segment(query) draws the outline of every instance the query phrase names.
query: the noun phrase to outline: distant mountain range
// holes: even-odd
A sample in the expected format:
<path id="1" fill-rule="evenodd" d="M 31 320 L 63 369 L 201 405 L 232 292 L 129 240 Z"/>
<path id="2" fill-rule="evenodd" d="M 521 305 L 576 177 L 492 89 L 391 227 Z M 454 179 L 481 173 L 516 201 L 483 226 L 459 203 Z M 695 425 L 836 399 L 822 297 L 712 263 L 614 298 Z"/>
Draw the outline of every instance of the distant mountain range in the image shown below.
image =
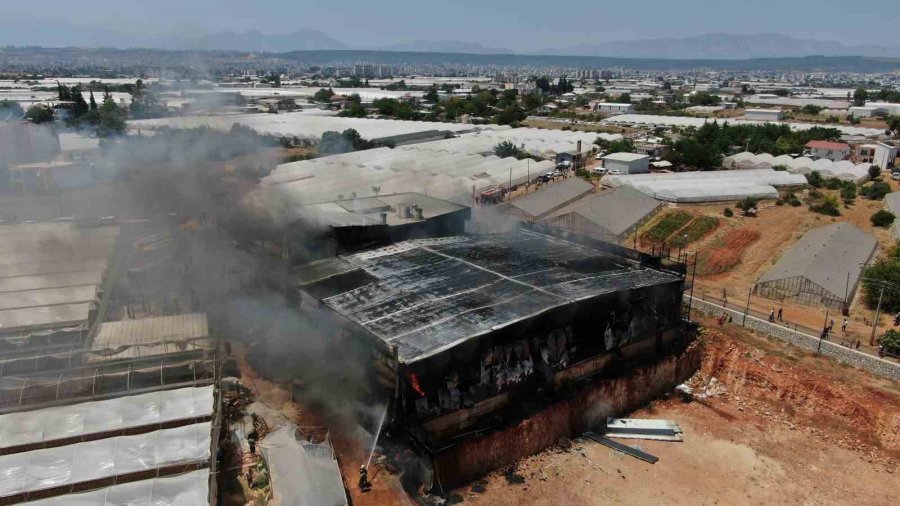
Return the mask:
<path id="1" fill-rule="evenodd" d="M 468 42 L 452 40 L 434 41 L 427 41 L 419 39 L 411 42 L 396 44 L 379 48 L 376 50 L 384 51 L 443 53 L 486 54 L 511 54 L 514 52 L 504 48 L 488 47 L 475 42 Z"/>
<path id="2" fill-rule="evenodd" d="M 849 56 L 896 57 L 900 56 L 900 47 L 885 47 L 868 45 L 860 46 L 848 46 L 837 42 L 799 39 L 777 34 L 736 35 L 721 33 L 715 33 L 681 38 L 666 38 L 630 41 L 617 41 L 594 44 L 586 44 L 538 51 L 534 54 L 555 55 L 599 56 L 626 58 L 706 59 L 737 59 L 818 56 Z"/>
<path id="3" fill-rule="evenodd" d="M 0 20 L 0 46 L 89 47 L 130 48 L 209 50 L 265 52 L 284 52 L 300 50 L 324 50 L 349 49 L 347 45 L 318 30 L 301 29 L 288 34 L 270 34 L 259 31 L 199 33 L 184 30 L 168 34 L 151 34 L 136 32 L 126 32 L 114 29 L 88 27 L 62 22 L 47 22 L 41 24 L 40 29 L 20 23 Z"/>
<path id="4" fill-rule="evenodd" d="M 170 34 L 150 34 L 103 28 L 86 27 L 63 22 L 43 22 L 39 28 L 20 22 L 0 21 L 0 45 L 58 47 L 89 47 L 218 50 L 280 53 L 294 51 L 343 50 L 347 49 L 425 53 L 444 53 L 486 55 L 544 55 L 666 59 L 721 60 L 820 56 L 900 57 L 900 47 L 885 47 L 868 45 L 850 46 L 835 42 L 801 39 L 775 34 L 738 35 L 715 33 L 688 37 L 590 43 L 532 51 L 522 51 L 486 46 L 477 42 L 452 40 L 429 41 L 417 40 L 380 47 L 354 48 L 319 30 L 301 29 L 288 34 L 272 34 L 259 31 L 200 33 L 184 29 Z"/>

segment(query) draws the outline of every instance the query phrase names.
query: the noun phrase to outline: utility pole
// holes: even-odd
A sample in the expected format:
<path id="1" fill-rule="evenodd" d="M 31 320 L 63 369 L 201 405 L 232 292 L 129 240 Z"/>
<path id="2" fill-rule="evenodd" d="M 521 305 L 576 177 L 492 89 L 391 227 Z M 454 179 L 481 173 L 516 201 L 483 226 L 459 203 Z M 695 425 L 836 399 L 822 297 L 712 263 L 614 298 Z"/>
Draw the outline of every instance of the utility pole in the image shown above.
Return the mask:
<path id="1" fill-rule="evenodd" d="M 870 336 L 870 340 L 869 345 L 874 347 L 875 341 L 875 335 L 879 319 L 880 313 L 880 308 L 882 301 L 884 290 L 884 285 L 882 285 L 876 310 L 875 319 L 873 322 L 873 328 Z"/>
<path id="2" fill-rule="evenodd" d="M 748 315 L 751 298 L 752 292 L 752 286 L 748 291 L 747 303 L 746 305 L 742 323 L 742 326 L 745 326 L 746 319 Z"/>

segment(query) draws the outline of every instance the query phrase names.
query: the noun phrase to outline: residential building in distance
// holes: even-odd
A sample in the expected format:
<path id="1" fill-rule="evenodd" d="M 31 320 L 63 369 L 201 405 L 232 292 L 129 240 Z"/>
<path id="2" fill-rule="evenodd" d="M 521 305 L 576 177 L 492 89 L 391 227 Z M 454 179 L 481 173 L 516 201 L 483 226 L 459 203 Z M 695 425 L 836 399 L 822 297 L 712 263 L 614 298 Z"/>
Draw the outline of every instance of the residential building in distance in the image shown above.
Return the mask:
<path id="1" fill-rule="evenodd" d="M 834 161 L 839 161 L 848 159 L 850 155 L 850 146 L 845 143 L 826 141 L 810 141 L 805 145 L 806 151 L 805 155 L 815 159 L 826 159 Z"/>
<path id="2" fill-rule="evenodd" d="M 863 144 L 856 146 L 856 155 L 857 163 L 866 163 L 875 165 L 884 170 L 888 170 L 893 169 L 900 147 L 893 143 L 880 141 L 868 144 Z"/>

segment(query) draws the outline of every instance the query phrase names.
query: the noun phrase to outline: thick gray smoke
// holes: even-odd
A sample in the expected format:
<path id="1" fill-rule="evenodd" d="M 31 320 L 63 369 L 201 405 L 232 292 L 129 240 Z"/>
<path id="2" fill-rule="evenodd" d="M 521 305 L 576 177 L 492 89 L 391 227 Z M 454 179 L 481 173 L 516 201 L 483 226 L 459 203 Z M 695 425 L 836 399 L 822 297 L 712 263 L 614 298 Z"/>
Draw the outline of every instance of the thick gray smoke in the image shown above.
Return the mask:
<path id="1" fill-rule="evenodd" d="M 284 239 L 289 229 L 294 251 L 302 251 L 305 243 L 316 239 L 302 224 L 286 222 L 286 212 L 274 208 L 254 190 L 258 181 L 281 160 L 277 144 L 248 130 L 237 127 L 228 133 L 204 129 L 185 131 L 163 131 L 104 142 L 94 164 L 106 171 L 107 181 L 86 189 L 67 190 L 57 195 L 14 197 L 27 203 L 15 218 L 19 221 L 70 216 L 86 221 L 109 215 L 147 219 L 166 224 L 177 244 L 179 261 L 191 267 L 187 276 L 191 291 L 210 318 L 212 328 L 221 336 L 247 345 L 250 362 L 263 376 L 295 386 L 295 391 L 307 401 L 319 403 L 333 412 L 355 418 L 361 412 L 368 418 L 387 400 L 367 399 L 366 352 L 334 337 L 335 328 L 327 313 L 301 312 L 292 301 L 289 266 L 279 257 L 264 251 L 263 245 Z M 154 292 L 153 283 L 170 283 L 170 279 L 150 279 L 144 290 Z"/>

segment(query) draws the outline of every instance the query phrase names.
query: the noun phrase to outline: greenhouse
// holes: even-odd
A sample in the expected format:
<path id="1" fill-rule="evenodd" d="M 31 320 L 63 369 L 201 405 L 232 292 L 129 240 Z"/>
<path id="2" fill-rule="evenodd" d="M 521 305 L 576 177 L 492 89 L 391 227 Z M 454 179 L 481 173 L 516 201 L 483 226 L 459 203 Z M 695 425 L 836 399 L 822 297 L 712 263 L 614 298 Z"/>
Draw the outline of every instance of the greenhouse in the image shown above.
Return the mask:
<path id="1" fill-rule="evenodd" d="M 614 187 L 626 185 L 631 186 L 661 201 L 676 202 L 710 202 L 738 200 L 749 197 L 764 199 L 769 198 L 777 198 L 779 189 L 795 188 L 805 186 L 807 182 L 805 176 L 769 169 L 753 169 L 749 170 L 709 171 L 678 173 L 665 173 L 607 176 L 603 178 L 603 185 Z"/>
<path id="2" fill-rule="evenodd" d="M 824 158 L 815 160 L 805 157 L 793 158 L 788 155 L 782 155 L 775 157 L 768 153 L 756 154 L 744 151 L 724 158 L 722 164 L 723 168 L 744 170 L 755 169 L 771 169 L 775 167 L 785 167 L 790 173 L 805 174 L 815 171 L 826 178 L 835 178 L 845 181 L 852 181 L 858 183 L 863 183 L 869 179 L 868 171 L 870 164 L 856 164 L 847 160 L 835 162 Z"/>
<path id="3" fill-rule="evenodd" d="M 874 255 L 878 242 L 873 236 L 846 222 L 829 225 L 810 230 L 791 248 L 781 256 L 774 266 L 757 281 L 754 291 L 762 297 L 779 300 L 789 300 L 808 305 L 822 304 L 835 309 L 845 307 L 852 299 L 861 275 L 862 268 Z"/>

